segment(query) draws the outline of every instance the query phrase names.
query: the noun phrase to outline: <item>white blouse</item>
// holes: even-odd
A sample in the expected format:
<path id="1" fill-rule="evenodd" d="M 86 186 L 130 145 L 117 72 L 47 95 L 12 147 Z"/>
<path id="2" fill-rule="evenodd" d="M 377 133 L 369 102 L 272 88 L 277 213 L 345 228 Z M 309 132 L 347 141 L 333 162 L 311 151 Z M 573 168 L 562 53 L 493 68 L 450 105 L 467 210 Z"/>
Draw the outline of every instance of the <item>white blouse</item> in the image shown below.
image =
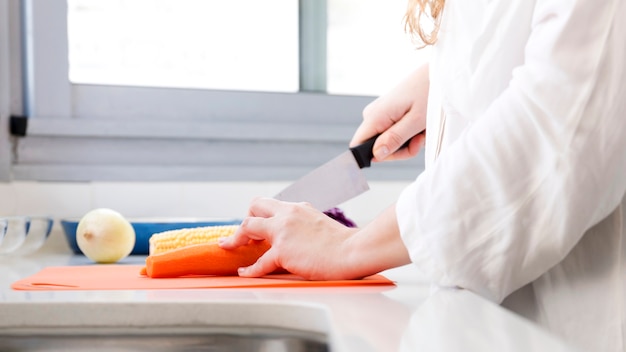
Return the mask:
<path id="1" fill-rule="evenodd" d="M 465 288 L 504 305 L 537 322 L 574 344 L 593 351 L 624 351 L 626 280 L 626 116 L 626 0 L 446 0 L 438 42 L 434 47 L 430 70 L 431 81 L 426 134 L 426 170 L 401 194 L 396 210 L 402 237 L 414 263 L 438 286 Z"/>

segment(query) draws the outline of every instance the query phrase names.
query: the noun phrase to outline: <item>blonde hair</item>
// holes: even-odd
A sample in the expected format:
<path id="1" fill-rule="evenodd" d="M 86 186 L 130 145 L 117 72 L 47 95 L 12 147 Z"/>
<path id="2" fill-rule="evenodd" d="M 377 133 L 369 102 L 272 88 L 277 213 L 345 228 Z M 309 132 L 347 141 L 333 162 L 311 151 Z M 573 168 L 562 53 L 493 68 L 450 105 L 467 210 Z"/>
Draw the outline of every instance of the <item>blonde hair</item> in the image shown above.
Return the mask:
<path id="1" fill-rule="evenodd" d="M 438 31 L 445 0 L 409 0 L 408 3 L 407 11 L 404 18 L 405 26 L 405 30 L 410 33 L 414 41 L 420 44 L 421 47 L 434 44 L 437 40 Z M 428 25 L 433 27 L 426 30 L 424 28 L 425 24 L 424 19 L 429 20 Z"/>

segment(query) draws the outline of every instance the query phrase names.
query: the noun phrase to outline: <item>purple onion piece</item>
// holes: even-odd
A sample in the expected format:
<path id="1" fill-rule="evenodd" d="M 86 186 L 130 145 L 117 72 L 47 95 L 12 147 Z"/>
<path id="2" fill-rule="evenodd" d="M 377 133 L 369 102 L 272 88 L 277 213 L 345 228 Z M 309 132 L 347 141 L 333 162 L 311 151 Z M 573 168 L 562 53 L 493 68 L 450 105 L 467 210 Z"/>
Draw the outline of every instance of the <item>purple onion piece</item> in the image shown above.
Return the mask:
<path id="1" fill-rule="evenodd" d="M 348 227 L 357 227 L 355 223 L 351 220 L 345 216 L 342 210 L 338 208 L 332 208 L 323 212 L 323 213 Z"/>

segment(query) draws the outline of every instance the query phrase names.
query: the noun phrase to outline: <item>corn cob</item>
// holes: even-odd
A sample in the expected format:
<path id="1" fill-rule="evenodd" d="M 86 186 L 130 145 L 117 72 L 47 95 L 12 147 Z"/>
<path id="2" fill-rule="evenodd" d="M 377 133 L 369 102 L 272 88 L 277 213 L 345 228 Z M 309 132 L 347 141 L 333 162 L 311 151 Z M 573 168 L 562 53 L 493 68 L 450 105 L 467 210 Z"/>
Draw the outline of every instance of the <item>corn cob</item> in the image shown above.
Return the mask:
<path id="1" fill-rule="evenodd" d="M 227 237 L 233 234 L 239 225 L 222 225 L 220 226 L 210 226 L 172 230 L 154 234 L 149 238 L 149 254 L 153 255 L 184 247 L 191 245 L 207 243 L 216 243 L 220 237 Z"/>

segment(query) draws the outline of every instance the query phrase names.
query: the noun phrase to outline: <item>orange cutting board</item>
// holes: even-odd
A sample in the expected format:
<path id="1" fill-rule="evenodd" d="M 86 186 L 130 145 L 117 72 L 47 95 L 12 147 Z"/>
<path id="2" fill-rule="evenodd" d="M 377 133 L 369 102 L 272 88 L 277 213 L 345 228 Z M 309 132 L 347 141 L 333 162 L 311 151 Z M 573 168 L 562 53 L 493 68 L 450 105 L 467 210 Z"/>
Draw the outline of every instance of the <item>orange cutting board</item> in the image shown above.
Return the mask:
<path id="1" fill-rule="evenodd" d="M 246 278 L 235 276 L 195 276 L 172 278 L 151 278 L 140 275 L 140 270 L 144 265 L 88 265 L 86 266 L 68 266 L 48 267 L 31 276 L 14 282 L 11 287 L 15 290 L 145 290 L 172 289 L 223 288 L 250 288 L 273 287 L 313 287 L 395 285 L 392 281 L 381 275 L 375 275 L 357 280 L 309 281 L 295 275 L 289 274 L 270 275 L 260 278 Z"/>

